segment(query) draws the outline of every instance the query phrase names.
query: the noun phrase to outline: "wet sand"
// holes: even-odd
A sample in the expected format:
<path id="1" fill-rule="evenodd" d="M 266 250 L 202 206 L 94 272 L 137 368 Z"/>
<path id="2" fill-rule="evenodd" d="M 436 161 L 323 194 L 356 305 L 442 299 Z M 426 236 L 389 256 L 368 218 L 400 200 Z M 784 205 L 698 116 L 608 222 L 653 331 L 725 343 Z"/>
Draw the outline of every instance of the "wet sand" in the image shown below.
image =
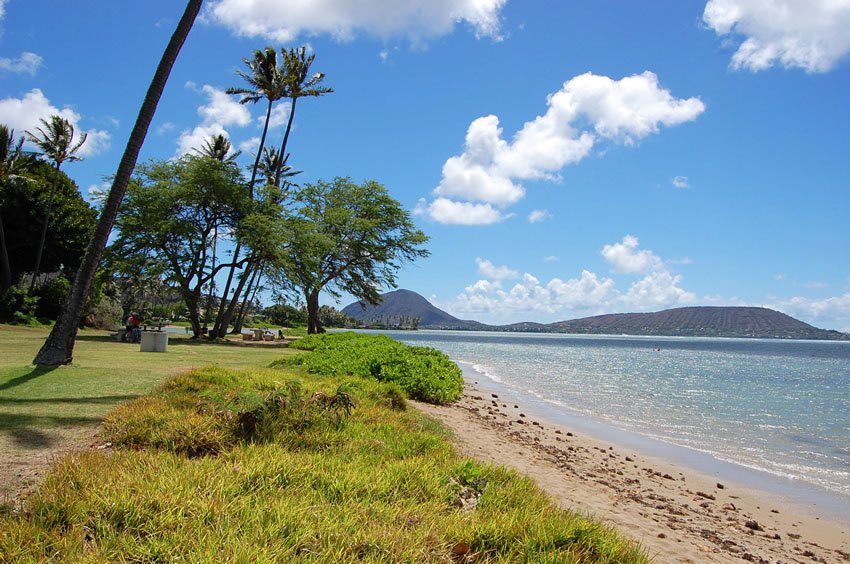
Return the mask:
<path id="1" fill-rule="evenodd" d="M 640 452 L 599 439 L 561 425 L 555 425 L 494 392 L 468 381 L 462 398 L 454 404 L 440 407 L 412 401 L 416 408 L 442 422 L 455 433 L 460 452 L 469 457 L 508 466 L 533 479 L 560 506 L 601 519 L 643 545 L 656 562 L 733 562 L 743 560 L 754 562 L 850 562 L 850 522 L 833 514 L 795 506 L 782 497 L 712 475 L 701 473 Z"/>

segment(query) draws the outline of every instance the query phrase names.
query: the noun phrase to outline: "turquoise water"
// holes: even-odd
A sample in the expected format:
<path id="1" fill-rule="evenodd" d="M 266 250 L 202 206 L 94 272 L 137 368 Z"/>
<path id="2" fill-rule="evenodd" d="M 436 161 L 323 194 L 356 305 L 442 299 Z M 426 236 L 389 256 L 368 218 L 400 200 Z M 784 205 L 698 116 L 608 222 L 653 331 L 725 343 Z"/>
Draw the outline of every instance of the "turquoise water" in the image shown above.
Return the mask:
<path id="1" fill-rule="evenodd" d="M 478 375 L 507 388 L 536 397 L 551 407 L 601 420 L 612 427 L 703 452 L 719 459 L 850 496 L 850 343 L 838 342 L 695 338 L 659 338 L 437 331 L 387 332 L 403 342 L 437 348 L 459 363 L 471 365 Z"/>

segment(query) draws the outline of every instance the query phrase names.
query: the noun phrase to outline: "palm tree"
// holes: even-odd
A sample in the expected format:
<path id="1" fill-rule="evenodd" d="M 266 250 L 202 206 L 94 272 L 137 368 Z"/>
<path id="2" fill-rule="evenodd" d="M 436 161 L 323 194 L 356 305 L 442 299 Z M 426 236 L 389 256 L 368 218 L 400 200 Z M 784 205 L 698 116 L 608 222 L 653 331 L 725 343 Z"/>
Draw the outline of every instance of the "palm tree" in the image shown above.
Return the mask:
<path id="1" fill-rule="evenodd" d="M 211 158 L 228 163 L 232 162 L 241 155 L 241 151 L 234 151 L 230 140 L 223 134 L 216 134 L 205 140 L 201 147 L 193 150 L 199 155 Z"/>
<path id="2" fill-rule="evenodd" d="M 265 144 L 274 103 L 287 95 L 286 85 L 284 81 L 283 69 L 278 65 L 277 52 L 275 48 L 268 46 L 264 49 L 254 51 L 251 59 L 246 58 L 242 60 L 250 72 L 237 71 L 238 75 L 248 83 L 248 87 L 233 87 L 226 90 L 228 94 L 242 96 L 240 104 L 256 103 L 263 99 L 267 100 L 267 110 L 261 137 L 249 183 L 249 192 L 252 197 L 262 154 Z M 211 338 L 223 337 L 229 324 L 227 295 L 230 291 L 236 269 L 236 265 L 241 249 L 241 242 L 237 241 L 233 256 L 234 265 L 229 270 L 214 329 L 210 334 Z M 238 292 L 233 298 L 233 304 L 238 303 Z"/>
<path id="3" fill-rule="evenodd" d="M 90 244 L 55 325 L 34 360 L 34 364 L 41 366 L 54 366 L 71 363 L 77 332 L 83 309 L 110 233 L 137 161 L 138 156 L 171 70 L 201 8 L 204 0 L 188 0 L 185 10 L 165 50 L 146 94 L 117 171 Z"/>
<path id="4" fill-rule="evenodd" d="M 284 60 L 285 80 L 287 95 L 291 101 L 291 105 L 288 120 L 279 155 L 286 155 L 286 149 L 295 113 L 297 100 L 302 97 L 317 97 L 333 92 L 332 88 L 319 85 L 325 77 L 324 73 L 318 72 L 308 77 L 311 66 L 315 58 L 315 54 L 306 55 L 306 47 L 302 46 L 288 50 L 282 50 Z M 280 179 L 280 171 L 283 166 L 283 161 L 280 161 L 277 178 Z"/>
<path id="5" fill-rule="evenodd" d="M 44 156 L 54 163 L 54 181 L 48 199 L 39 246 L 37 252 L 34 270 L 31 281 L 29 291 L 33 291 L 39 273 L 55 192 L 60 179 L 59 173 L 61 165 L 66 161 L 70 162 L 83 160 L 75 155 L 85 142 L 87 138 L 87 134 L 83 132 L 75 142 L 74 136 L 75 132 L 73 125 L 67 120 L 57 115 L 52 115 L 49 121 L 41 119 L 42 127 L 36 127 L 36 133 L 26 131 L 29 140 L 39 148 Z"/>
<path id="6" fill-rule="evenodd" d="M 14 131 L 10 129 L 4 124 L 0 124 L 0 186 L 5 188 L 7 183 L 24 178 L 20 175 L 29 168 L 31 161 L 23 152 L 22 147 L 24 140 L 23 136 L 16 141 Z M 0 200 L 0 268 L 2 272 L 0 280 L 0 300 L 4 297 L 12 283 L 11 276 L 11 270 L 6 243 L 4 226 L 2 220 L 2 200 Z"/>

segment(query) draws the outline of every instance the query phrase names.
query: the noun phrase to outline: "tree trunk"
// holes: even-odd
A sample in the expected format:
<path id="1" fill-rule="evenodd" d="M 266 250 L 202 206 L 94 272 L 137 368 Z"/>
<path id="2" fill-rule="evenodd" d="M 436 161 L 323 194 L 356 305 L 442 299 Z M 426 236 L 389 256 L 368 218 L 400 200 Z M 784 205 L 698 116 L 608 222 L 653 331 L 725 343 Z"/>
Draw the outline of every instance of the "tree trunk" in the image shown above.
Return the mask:
<path id="1" fill-rule="evenodd" d="M 229 270 L 213 330 L 209 335 L 212 338 L 222 337 L 226 334 L 229 323 L 229 317 L 224 324 L 224 318 L 226 314 L 227 299 L 227 295 L 230 289 L 236 269 L 236 265 L 241 249 L 241 242 L 237 240 L 236 248 L 234 249 L 233 260 L 234 265 Z M 268 130 L 272 109 L 273 101 L 269 99 L 262 135 L 255 159 L 249 184 L 249 195 L 253 200 L 254 188 L 258 169 Z M 239 295 L 234 295 L 234 299 L 238 300 Z"/>
<path id="2" fill-rule="evenodd" d="M 324 333 L 325 331 L 321 324 L 319 317 L 319 291 L 311 291 L 306 294 L 308 325 L 308 334 Z"/>
<path id="3" fill-rule="evenodd" d="M 184 301 L 188 311 L 188 315 L 193 331 L 193 339 L 199 339 L 202 335 L 202 330 L 200 318 L 200 304 L 201 288 L 199 287 L 193 292 L 184 292 Z"/>
<path id="4" fill-rule="evenodd" d="M 33 361 L 37 366 L 53 366 L 71 363 L 76 336 L 83 309 L 110 233 L 116 218 L 148 129 L 172 68 L 202 6 L 204 0 L 188 0 L 185 11 L 163 54 L 147 92 L 118 168 L 111 188 L 91 241 L 57 321 L 50 334 Z"/>
<path id="5" fill-rule="evenodd" d="M 46 240 L 47 231 L 48 227 L 54 199 L 59 180 L 59 172 L 61 164 L 57 161 L 54 168 L 55 176 L 48 200 L 39 246 L 37 252 L 34 271 L 32 277 L 28 293 L 32 294 L 40 271 L 40 267 L 44 248 Z"/>
<path id="6" fill-rule="evenodd" d="M 0 268 L 2 271 L 2 278 L 0 278 L 0 300 L 3 299 L 11 286 L 12 282 L 11 277 L 11 271 L 5 237 L 5 232 L 2 220 L 2 207 L 0 207 Z"/>
<path id="7" fill-rule="evenodd" d="M 232 330 L 231 334 L 240 334 L 243 328 L 247 304 L 249 300 L 254 300 L 251 296 L 253 290 L 254 298 L 260 285 L 258 278 L 261 274 L 262 268 L 260 268 L 255 270 L 253 275 L 244 293 L 245 295 L 243 299 Z"/>
<path id="8" fill-rule="evenodd" d="M 218 330 L 213 338 L 222 338 L 226 336 L 228 328 L 232 320 L 242 292 L 244 290 L 246 283 L 251 276 L 254 265 L 254 262 L 248 262 L 244 271 L 241 277 L 238 285 L 234 291 L 232 299 L 228 303 L 227 308 L 220 320 L 217 321 Z"/>
<path id="9" fill-rule="evenodd" d="M 280 186 L 282 173 L 286 160 L 286 156 L 285 152 L 292 126 L 296 107 L 297 98 L 292 98 L 292 101 L 287 125 L 281 147 L 279 158 L 278 170 L 275 176 L 276 186 Z"/>

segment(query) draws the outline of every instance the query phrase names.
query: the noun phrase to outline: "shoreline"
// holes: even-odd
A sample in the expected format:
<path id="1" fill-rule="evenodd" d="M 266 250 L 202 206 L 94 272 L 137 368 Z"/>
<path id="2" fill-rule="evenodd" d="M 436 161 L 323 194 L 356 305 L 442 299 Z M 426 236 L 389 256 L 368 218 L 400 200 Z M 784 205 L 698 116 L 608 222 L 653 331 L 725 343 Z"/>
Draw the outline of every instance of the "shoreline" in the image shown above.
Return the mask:
<path id="1" fill-rule="evenodd" d="M 413 402 L 418 409 L 440 421 L 455 433 L 460 451 L 470 457 L 511 467 L 532 479 L 560 505 L 581 513 L 592 514 L 644 545 L 657 562 L 723 562 L 740 558 L 757 562 L 850 562 L 850 516 L 840 517 L 825 504 L 804 504 L 792 497 L 763 489 L 741 478 L 748 470 L 740 466 L 741 475 L 729 469 L 737 465 L 716 460 L 716 470 L 707 472 L 647 446 L 650 440 L 628 442 L 629 432 L 612 428 L 600 433 L 605 424 L 576 413 L 574 419 L 554 421 L 535 401 L 480 374 L 464 371 L 466 385 L 461 400 L 449 406 L 432 406 Z M 684 447 L 669 445 L 670 449 L 689 450 Z M 824 492 L 821 501 L 829 500 L 828 492 Z M 694 450 L 694 455 L 711 456 Z"/>

